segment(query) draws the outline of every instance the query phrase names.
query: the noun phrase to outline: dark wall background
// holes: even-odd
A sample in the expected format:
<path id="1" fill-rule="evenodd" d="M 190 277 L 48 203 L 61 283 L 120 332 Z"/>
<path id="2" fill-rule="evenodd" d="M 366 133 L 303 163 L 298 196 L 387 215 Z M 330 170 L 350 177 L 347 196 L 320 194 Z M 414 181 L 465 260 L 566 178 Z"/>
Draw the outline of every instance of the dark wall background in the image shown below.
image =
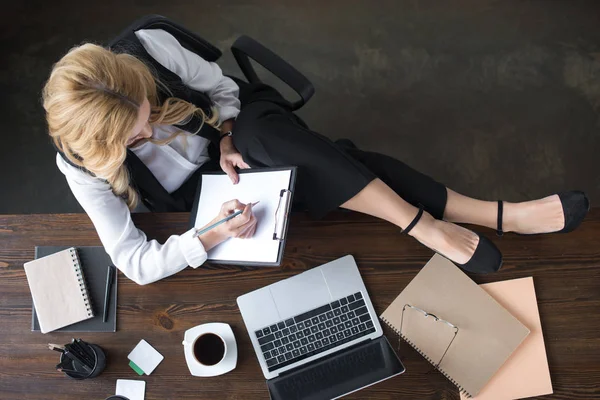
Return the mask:
<path id="1" fill-rule="evenodd" d="M 318 93 L 300 113 L 312 128 L 332 138 L 348 137 L 363 148 L 395 156 L 461 192 L 483 198 L 517 200 L 541 196 L 573 187 L 588 191 L 593 203 L 600 195 L 600 1 L 494 1 L 488 0 L 456 1 L 287 1 L 114 1 L 25 1 L 3 4 L 3 24 L 0 28 L 1 57 L 0 70 L 0 110 L 2 123 L 0 147 L 0 213 L 36 213 L 81 211 L 55 164 L 55 155 L 47 138 L 39 94 L 52 64 L 72 45 L 86 41 L 105 42 L 140 15 L 161 13 L 191 28 L 226 52 L 220 65 L 227 73 L 240 75 L 228 48 L 239 35 L 249 34 L 288 60 L 313 81 Z"/>

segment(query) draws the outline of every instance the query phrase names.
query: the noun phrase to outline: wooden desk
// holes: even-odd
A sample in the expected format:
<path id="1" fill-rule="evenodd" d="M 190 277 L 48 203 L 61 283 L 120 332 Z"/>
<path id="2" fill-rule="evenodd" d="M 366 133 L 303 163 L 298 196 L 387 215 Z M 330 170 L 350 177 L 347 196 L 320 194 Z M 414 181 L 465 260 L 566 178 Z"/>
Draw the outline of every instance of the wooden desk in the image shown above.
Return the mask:
<path id="1" fill-rule="evenodd" d="M 16 215 L 0 216 L 0 399 L 103 399 L 114 393 L 117 378 L 142 379 L 146 381 L 146 399 L 268 399 L 266 386 L 236 304 L 239 295 L 296 274 L 349 253 L 355 256 L 376 310 L 382 312 L 432 255 L 430 251 L 391 225 L 357 214 L 339 213 L 321 221 L 311 221 L 301 214 L 293 216 L 284 264 L 279 268 L 244 268 L 206 265 L 195 270 L 189 268 L 174 276 L 147 286 L 138 286 L 119 273 L 118 332 L 81 334 L 84 339 L 102 346 L 108 354 L 108 366 L 98 378 L 75 383 L 54 370 L 58 354 L 47 349 L 47 342 L 67 343 L 72 336 L 67 333 L 52 333 L 45 335 L 30 332 L 31 299 L 22 264 L 33 258 L 35 245 L 101 245 L 87 215 Z M 473 277 L 479 283 L 530 276 L 534 278 L 556 399 L 600 399 L 600 210 L 594 210 L 579 230 L 568 235 L 525 236 L 507 235 L 499 239 L 489 230 L 482 230 L 495 241 L 504 254 L 504 266 L 498 274 Z M 215 378 L 197 378 L 190 375 L 184 359 L 182 341 L 184 331 L 196 325 L 216 321 L 232 324 L 238 343 L 239 355 L 237 368 L 231 373 Z M 407 368 L 405 374 L 355 394 L 348 398 L 409 399 L 458 399 L 458 392 L 440 373 L 431 372 L 432 366 L 406 345 L 402 349 L 402 358 Z M 163 241 L 172 233 L 186 231 L 188 214 L 147 214 L 134 216 L 135 223 L 152 237 Z M 128 366 L 127 354 L 143 337 L 166 357 L 151 376 L 138 377 Z M 398 344 L 394 334 L 388 331 L 387 336 L 393 344 Z"/>

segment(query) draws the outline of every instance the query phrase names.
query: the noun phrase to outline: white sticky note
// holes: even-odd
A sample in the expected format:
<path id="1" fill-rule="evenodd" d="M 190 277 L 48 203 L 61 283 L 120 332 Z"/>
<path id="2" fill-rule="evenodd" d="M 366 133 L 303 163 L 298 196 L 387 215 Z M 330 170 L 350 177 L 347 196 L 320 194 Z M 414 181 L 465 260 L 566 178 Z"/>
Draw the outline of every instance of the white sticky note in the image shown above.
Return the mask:
<path id="1" fill-rule="evenodd" d="M 145 374 L 150 375 L 154 370 L 160 363 L 164 358 L 162 355 L 147 342 L 143 338 L 138 344 L 132 351 L 128 356 L 129 360 L 133 361 Z"/>
<path id="2" fill-rule="evenodd" d="M 145 381 L 133 380 L 118 379 L 116 385 L 116 395 L 124 396 L 130 400 L 144 400 L 145 394 L 145 387 L 146 383 Z"/>

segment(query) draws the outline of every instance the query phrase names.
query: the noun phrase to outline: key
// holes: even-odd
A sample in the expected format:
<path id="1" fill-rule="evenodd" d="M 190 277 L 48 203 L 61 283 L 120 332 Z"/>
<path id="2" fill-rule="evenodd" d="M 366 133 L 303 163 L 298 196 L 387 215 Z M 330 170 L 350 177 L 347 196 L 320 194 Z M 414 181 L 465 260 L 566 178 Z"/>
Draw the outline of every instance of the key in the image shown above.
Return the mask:
<path id="1" fill-rule="evenodd" d="M 311 343 L 315 341 L 316 340 L 315 335 L 312 335 L 308 337 L 309 342 L 311 342 Z"/>
<path id="2" fill-rule="evenodd" d="M 315 336 L 317 340 L 319 340 L 323 338 L 323 333 L 321 332 L 317 332 Z"/>
<path id="3" fill-rule="evenodd" d="M 300 347 L 301 347 L 301 345 L 300 341 L 295 341 L 293 344 L 294 348 L 296 349 Z"/>
<path id="4" fill-rule="evenodd" d="M 280 363 L 285 362 L 285 356 L 281 355 L 277 357 L 277 361 Z"/>
<path id="5" fill-rule="evenodd" d="M 302 354 L 306 354 L 308 351 L 306 347 L 307 346 L 304 346 L 300 348 L 300 353 Z"/>
<path id="6" fill-rule="evenodd" d="M 291 343 L 288 343 L 286 346 L 286 350 L 288 351 L 292 351 L 294 347 Z"/>
<path id="7" fill-rule="evenodd" d="M 297 328 L 300 330 L 302 330 L 306 327 L 305 326 L 304 322 L 301 322 L 297 324 Z"/>
<path id="8" fill-rule="evenodd" d="M 329 329 L 327 329 L 322 332 L 324 337 L 330 336 L 331 333 Z"/>
<path id="9" fill-rule="evenodd" d="M 261 349 L 263 352 L 273 349 L 274 347 L 273 343 L 268 343 L 266 344 L 262 346 L 261 345 Z"/>
<path id="10" fill-rule="evenodd" d="M 304 335 L 307 336 L 311 334 L 311 329 L 305 329 L 303 332 Z"/>
<path id="11" fill-rule="evenodd" d="M 326 318 L 328 319 L 332 319 L 333 317 L 333 313 L 334 312 L 330 311 L 326 313 Z"/>
<path id="12" fill-rule="evenodd" d="M 281 340 L 275 340 L 273 343 L 275 347 L 280 347 L 282 343 Z"/>
<path id="13" fill-rule="evenodd" d="M 289 338 L 287 337 L 283 337 L 281 340 L 282 344 L 284 344 L 284 345 L 289 343 Z"/>
<path id="14" fill-rule="evenodd" d="M 341 316 L 341 322 L 345 322 L 349 320 L 348 319 L 347 314 L 346 316 L 345 314 Z"/>
<path id="15" fill-rule="evenodd" d="M 300 342 L 301 342 L 302 345 L 307 345 L 308 343 L 308 339 L 306 338 L 302 338 Z"/>
<path id="16" fill-rule="evenodd" d="M 280 355 L 281 355 L 285 354 L 286 350 L 285 347 L 280 347 L 278 350 Z"/>
<path id="17" fill-rule="evenodd" d="M 325 338 L 322 340 L 323 346 L 325 346 L 329 345 L 330 341 L 329 338 Z"/>
<path id="18" fill-rule="evenodd" d="M 279 330 L 279 329 L 276 324 L 274 326 L 273 324 L 270 328 L 271 332 L 275 332 Z"/>
<path id="19" fill-rule="evenodd" d="M 291 352 L 289 352 L 285 354 L 286 361 L 291 359 L 293 357 Z"/>
<path id="20" fill-rule="evenodd" d="M 346 321 L 345 324 L 345 328 L 350 329 L 352 326 L 352 322 L 350 321 Z"/>
<path id="21" fill-rule="evenodd" d="M 369 314 L 364 314 L 359 317 L 359 319 L 361 322 L 365 322 L 370 320 L 370 318 Z"/>
<path id="22" fill-rule="evenodd" d="M 313 317 L 311 320 L 312 324 L 316 325 L 317 324 L 319 323 L 319 318 L 317 317 Z"/>
<path id="23" fill-rule="evenodd" d="M 258 330 L 260 331 L 256 331 L 255 334 L 257 338 L 261 338 L 264 334 L 263 334 L 262 330 Z"/>
<path id="24" fill-rule="evenodd" d="M 347 313 L 349 310 L 348 306 L 342 306 L 341 308 L 341 312 L 343 313 Z"/>
<path id="25" fill-rule="evenodd" d="M 263 331 L 264 335 L 267 335 L 271 333 L 270 329 L 267 327 L 268 328 L 264 328 Z"/>
<path id="26" fill-rule="evenodd" d="M 292 333 L 289 337 L 290 342 L 291 341 L 295 341 L 297 339 L 297 335 L 293 334 Z"/>
<path id="27" fill-rule="evenodd" d="M 314 351 L 315 349 L 314 343 L 313 345 L 312 343 L 307 346 L 308 351 Z"/>
<path id="28" fill-rule="evenodd" d="M 358 334 L 359 332 L 359 328 L 357 326 L 353 326 L 351 329 L 351 332 L 354 334 Z"/>
<path id="29" fill-rule="evenodd" d="M 355 319 L 351 319 L 353 320 L 351 321 L 353 325 L 358 325 L 359 323 L 359 319 L 357 318 L 353 318 Z"/>
<path id="30" fill-rule="evenodd" d="M 337 335 L 337 339 L 339 340 L 343 340 L 344 338 L 344 333 L 342 332 L 338 332 Z"/>
<path id="31" fill-rule="evenodd" d="M 326 314 L 323 314 L 319 316 L 319 321 L 322 322 L 323 322 L 328 318 L 324 315 Z"/>
<path id="32" fill-rule="evenodd" d="M 327 328 L 331 328 L 333 325 L 333 321 L 328 320 L 325 324 Z"/>
<path id="33" fill-rule="evenodd" d="M 316 343 L 314 344 L 317 350 L 318 349 L 320 348 L 324 345 L 320 342 L 322 341 L 316 341 L 318 342 L 314 342 Z"/>
<path id="34" fill-rule="evenodd" d="M 285 321 L 285 323 L 286 327 L 290 327 L 290 326 L 294 325 L 294 319 L 292 318 Z"/>
<path id="35" fill-rule="evenodd" d="M 312 322 L 310 320 L 306 320 L 304 324 L 305 328 L 308 328 L 312 326 Z"/>
<path id="36" fill-rule="evenodd" d="M 302 332 L 298 332 L 296 335 L 297 339 L 301 339 L 304 338 L 304 334 Z"/>
<path id="37" fill-rule="evenodd" d="M 373 322 L 369 320 L 369 321 L 366 322 L 366 327 L 368 328 L 372 328 L 374 326 Z"/>
<path id="38" fill-rule="evenodd" d="M 365 306 L 365 304 L 364 300 L 360 300 L 355 302 L 351 304 L 350 304 L 349 308 L 352 310 L 354 310 L 363 306 Z"/>
<path id="39" fill-rule="evenodd" d="M 335 310 L 333 311 L 335 316 L 337 316 L 341 315 L 341 310 L 339 308 L 335 308 L 337 309 L 333 309 Z"/>
<path id="40" fill-rule="evenodd" d="M 311 333 L 313 333 L 313 334 L 319 331 L 318 327 L 316 326 L 312 326 L 311 329 Z"/>
<path id="41" fill-rule="evenodd" d="M 263 353 L 265 360 L 266 360 L 272 357 L 271 353 L 272 352 L 268 351 Z"/>
<path id="42" fill-rule="evenodd" d="M 331 303 L 331 308 L 335 308 L 333 309 L 340 307 L 340 303 L 339 301 L 335 301 Z"/>
<path id="43" fill-rule="evenodd" d="M 288 336 L 290 333 L 290 329 L 288 328 L 286 328 L 282 330 L 282 332 L 284 336 Z"/>
<path id="44" fill-rule="evenodd" d="M 277 325 L 280 330 L 285 328 L 285 323 L 283 322 L 279 322 Z"/>
<path id="45" fill-rule="evenodd" d="M 363 297 L 361 292 L 358 292 L 354 294 L 355 299 L 358 300 L 363 298 L 361 297 Z"/>
<path id="46" fill-rule="evenodd" d="M 355 318 L 355 314 L 354 311 L 349 311 L 346 315 L 349 317 L 347 318 L 353 319 L 351 318 Z"/>
<path id="47" fill-rule="evenodd" d="M 292 353 L 293 357 L 297 357 L 301 354 L 300 353 L 299 349 L 294 349 Z"/>
<path id="48" fill-rule="evenodd" d="M 350 337 L 352 334 L 350 330 L 349 329 L 345 331 L 344 332 L 345 337 Z"/>
<path id="49" fill-rule="evenodd" d="M 333 319 L 333 323 L 337 325 L 340 324 L 341 321 L 339 317 L 337 317 Z"/>
<path id="50" fill-rule="evenodd" d="M 335 343 L 337 340 L 337 339 L 336 335 L 333 335 L 329 337 L 329 340 L 331 344 Z"/>
<path id="51" fill-rule="evenodd" d="M 280 339 L 283 335 L 281 331 L 277 331 L 276 333 L 275 331 L 275 338 Z"/>
<path id="52" fill-rule="evenodd" d="M 337 327 L 336 328 L 335 326 L 330 329 L 332 335 L 336 334 L 338 332 Z"/>
<path id="53" fill-rule="evenodd" d="M 358 327 L 361 332 L 365 330 L 366 328 L 365 324 L 364 323 L 360 323 L 362 324 L 358 325 Z"/>
<path id="54" fill-rule="evenodd" d="M 342 332 L 345 328 L 343 324 L 339 324 L 337 327 L 338 331 Z"/>
<path id="55" fill-rule="evenodd" d="M 274 357 L 278 355 L 279 355 L 279 353 L 277 349 L 273 349 L 271 352 L 272 356 Z"/>
<path id="56" fill-rule="evenodd" d="M 267 366 L 270 367 L 276 364 L 277 364 L 277 360 L 274 358 L 270 358 L 272 359 L 267 360 Z"/>
<path id="57" fill-rule="evenodd" d="M 348 300 L 345 298 L 341 299 L 340 300 L 341 305 L 346 305 L 348 304 Z"/>
<path id="58" fill-rule="evenodd" d="M 354 301 L 355 300 L 353 295 L 348 295 L 350 296 L 346 296 L 348 297 L 346 298 L 349 303 Z"/>
<path id="59" fill-rule="evenodd" d="M 323 330 L 325 329 L 325 323 L 320 323 L 318 326 L 318 330 L 322 331 Z"/>
<path id="60" fill-rule="evenodd" d="M 296 333 L 298 331 L 298 327 L 295 325 L 290 327 L 290 332 L 292 333 Z"/>

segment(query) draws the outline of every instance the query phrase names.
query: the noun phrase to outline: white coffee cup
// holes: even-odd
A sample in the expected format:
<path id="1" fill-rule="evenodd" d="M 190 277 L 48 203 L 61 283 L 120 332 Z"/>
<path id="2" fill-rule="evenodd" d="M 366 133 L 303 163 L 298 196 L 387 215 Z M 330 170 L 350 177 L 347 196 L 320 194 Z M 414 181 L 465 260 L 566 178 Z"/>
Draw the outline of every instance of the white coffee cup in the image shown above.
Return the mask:
<path id="1" fill-rule="evenodd" d="M 185 332 L 183 340 L 185 359 L 192 376 L 209 377 L 221 375 L 231 371 L 237 366 L 237 346 L 234 334 L 230 326 L 225 323 L 207 323 L 189 329 Z"/>

